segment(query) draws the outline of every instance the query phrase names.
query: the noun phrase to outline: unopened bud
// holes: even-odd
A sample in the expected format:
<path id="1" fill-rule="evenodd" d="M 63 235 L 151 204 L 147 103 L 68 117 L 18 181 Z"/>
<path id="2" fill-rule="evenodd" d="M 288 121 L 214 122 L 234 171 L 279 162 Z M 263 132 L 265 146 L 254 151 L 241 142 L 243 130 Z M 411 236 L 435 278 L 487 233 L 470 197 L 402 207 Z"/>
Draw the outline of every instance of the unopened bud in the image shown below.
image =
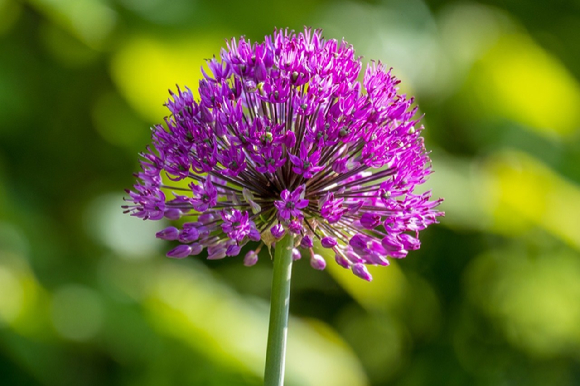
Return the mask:
<path id="1" fill-rule="evenodd" d="M 188 256 L 191 252 L 191 247 L 188 245 L 184 245 L 182 244 L 169 251 L 166 255 L 167 257 L 176 258 L 183 258 Z"/>
<path id="2" fill-rule="evenodd" d="M 164 229 L 156 233 L 156 237 L 160 239 L 167 240 L 175 240 L 178 238 L 179 234 L 179 230 L 172 226 Z"/>
<path id="3" fill-rule="evenodd" d="M 254 265 L 257 263 L 258 259 L 258 255 L 255 251 L 251 250 L 252 251 L 248 251 L 245 256 L 243 262 L 244 265 L 249 267 Z"/>
<path id="4" fill-rule="evenodd" d="M 352 272 L 358 277 L 363 279 L 367 281 L 371 281 L 372 280 L 372 276 L 369 272 L 365 265 L 361 263 L 357 263 L 352 266 Z"/>
<path id="5" fill-rule="evenodd" d="M 337 240 L 331 237 L 323 237 L 321 241 L 321 245 L 325 248 L 332 248 L 337 245 Z"/>
<path id="6" fill-rule="evenodd" d="M 310 260 L 310 265 L 315 269 L 320 270 L 324 270 L 326 266 L 326 262 L 322 256 L 317 254 L 313 254 Z"/>

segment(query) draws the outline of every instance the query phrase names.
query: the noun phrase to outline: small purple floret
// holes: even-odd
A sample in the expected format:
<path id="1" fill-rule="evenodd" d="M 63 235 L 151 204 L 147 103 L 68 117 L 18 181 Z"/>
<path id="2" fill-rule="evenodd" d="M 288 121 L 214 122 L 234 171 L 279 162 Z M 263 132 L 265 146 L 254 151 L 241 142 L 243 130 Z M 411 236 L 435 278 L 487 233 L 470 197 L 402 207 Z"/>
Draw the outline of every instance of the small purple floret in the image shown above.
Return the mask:
<path id="1" fill-rule="evenodd" d="M 330 223 L 335 223 L 339 221 L 343 215 L 347 210 L 347 208 L 344 208 L 343 205 L 344 199 L 334 199 L 334 194 L 330 193 L 325 199 L 320 211 L 322 217 Z"/>
<path id="2" fill-rule="evenodd" d="M 291 217 L 297 218 L 301 218 L 302 214 L 301 210 L 308 206 L 309 200 L 304 199 L 300 196 L 305 192 L 305 187 L 306 186 L 302 185 L 292 192 L 285 190 L 281 193 L 281 200 L 278 201 L 274 201 L 274 205 L 278 210 L 278 217 L 282 220 L 290 220 Z"/>
<path id="3" fill-rule="evenodd" d="M 231 213 L 225 210 L 221 212 L 221 217 L 223 221 L 221 225 L 223 232 L 227 234 L 229 238 L 238 242 L 242 241 L 249 234 L 251 229 L 251 225 L 248 212 L 242 213 L 234 208 Z"/>
<path id="4" fill-rule="evenodd" d="M 291 171 L 303 176 L 307 179 L 311 178 L 318 172 L 324 168 L 317 165 L 321 155 L 319 150 L 315 151 L 309 155 L 309 152 L 305 145 L 302 145 L 300 151 L 299 156 L 289 155 L 291 161 L 294 166 Z"/>

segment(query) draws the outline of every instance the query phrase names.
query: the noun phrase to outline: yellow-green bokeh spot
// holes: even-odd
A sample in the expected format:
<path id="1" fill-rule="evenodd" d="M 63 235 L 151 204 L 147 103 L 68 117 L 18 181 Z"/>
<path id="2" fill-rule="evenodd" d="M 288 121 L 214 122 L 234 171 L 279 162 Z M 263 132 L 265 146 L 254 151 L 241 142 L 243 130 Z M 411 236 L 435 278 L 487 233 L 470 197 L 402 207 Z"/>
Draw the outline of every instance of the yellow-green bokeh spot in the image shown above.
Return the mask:
<path id="1" fill-rule="evenodd" d="M 223 37 L 229 35 L 218 31 L 215 35 L 201 36 L 182 36 L 178 38 L 168 39 L 146 36 L 137 36 L 130 39 L 122 46 L 112 59 L 111 66 L 112 77 L 119 90 L 133 108 L 149 121 L 153 123 L 163 122 L 163 117 L 168 116 L 169 112 L 164 105 L 169 97 L 168 88 L 176 92 L 176 84 L 183 89 L 187 86 L 193 91 L 195 99 L 199 97 L 197 90 L 198 83 L 202 76 L 200 69 L 207 59 L 219 55 L 220 49 L 225 45 Z"/>
<path id="2" fill-rule="evenodd" d="M 557 173 L 526 153 L 511 151 L 505 151 L 489 158 L 483 167 L 483 185 L 487 194 L 485 203 L 486 209 L 492 213 L 494 220 L 492 229 L 506 234 L 515 235 L 528 229 L 532 226 L 538 226 L 567 242 L 571 246 L 580 250 L 580 188 L 573 183 L 564 179 Z"/>
<path id="3" fill-rule="evenodd" d="M 49 323 L 48 318 L 48 304 L 50 300 L 50 295 L 38 282 L 24 256 L 0 250 L 0 293 L 11 295 L 0 298 L 0 327 L 8 326 L 21 335 L 33 339 L 50 336 L 47 328 Z"/>
<path id="4" fill-rule="evenodd" d="M 577 132 L 580 125 L 580 87 L 575 79 L 558 59 L 549 54 L 526 35 L 503 35 L 475 67 L 474 78 L 478 106 L 484 114 L 494 114 L 515 121 L 546 137 L 557 138 Z"/>
<path id="5" fill-rule="evenodd" d="M 97 0 L 77 0 L 73 1 L 65 0 L 29 0 L 30 5 L 36 9 L 52 22 L 66 30 L 71 34 L 88 46 L 94 49 L 103 49 L 107 44 L 112 35 L 117 23 L 117 13 L 103 1 Z"/>

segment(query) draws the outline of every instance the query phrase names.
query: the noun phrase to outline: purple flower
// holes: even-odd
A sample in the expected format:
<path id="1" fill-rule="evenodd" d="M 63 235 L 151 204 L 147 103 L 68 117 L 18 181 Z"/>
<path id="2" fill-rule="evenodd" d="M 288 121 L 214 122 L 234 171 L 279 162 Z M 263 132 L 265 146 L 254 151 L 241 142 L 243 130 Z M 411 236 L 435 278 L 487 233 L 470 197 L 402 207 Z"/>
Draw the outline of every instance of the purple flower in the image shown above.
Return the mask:
<path id="1" fill-rule="evenodd" d="M 330 193 L 323 200 L 324 202 L 320 209 L 320 215 L 330 223 L 334 223 L 339 221 L 343 214 L 348 210 L 343 205 L 344 199 L 342 198 L 334 200 L 334 194 Z"/>
<path id="2" fill-rule="evenodd" d="M 246 168 L 245 154 L 241 147 L 232 146 L 232 147 L 228 149 L 224 149 L 218 157 L 219 160 L 222 164 L 228 166 L 224 171 L 225 174 L 231 177 L 236 177 L 240 172 Z"/>
<path id="3" fill-rule="evenodd" d="M 305 186 L 301 185 L 295 190 L 291 193 L 285 189 L 281 194 L 281 200 L 277 201 L 274 201 L 274 205 L 278 211 L 277 213 L 279 218 L 282 220 L 290 220 L 291 217 L 298 218 L 302 218 L 302 214 L 301 210 L 307 207 L 309 203 L 309 200 L 301 198 L 305 190 Z"/>
<path id="4" fill-rule="evenodd" d="M 204 212 L 217 204 L 217 191 L 213 185 L 209 177 L 203 184 L 203 186 L 197 185 L 193 183 L 190 183 L 190 188 L 191 188 L 193 197 L 191 199 L 192 208 L 199 212 Z"/>
<path id="5" fill-rule="evenodd" d="M 294 219 L 289 222 L 287 226 L 290 231 L 291 232 L 297 235 L 300 235 L 303 229 L 303 223 L 301 218 L 297 218 L 299 219 Z"/>
<path id="6" fill-rule="evenodd" d="M 302 176 L 306 179 L 312 178 L 315 174 L 324 168 L 320 166 L 316 166 L 320 158 L 320 150 L 316 150 L 310 156 L 307 147 L 303 144 L 300 149 L 299 156 L 289 154 L 290 159 L 293 165 L 292 171 Z"/>
<path id="7" fill-rule="evenodd" d="M 176 220 L 180 219 L 183 213 L 179 209 L 175 208 L 168 208 L 170 209 L 166 209 L 164 213 L 165 218 L 169 219 L 170 220 Z"/>
<path id="8" fill-rule="evenodd" d="M 221 225 L 222 230 L 231 239 L 239 242 L 243 240 L 245 236 L 249 235 L 251 228 L 249 220 L 249 216 L 248 212 L 242 213 L 234 208 L 230 214 L 224 210 L 220 213 L 223 221 Z"/>
<path id="9" fill-rule="evenodd" d="M 325 248 L 332 248 L 337 263 L 365 280 L 371 280 L 365 265 L 389 265 L 389 258 L 401 258 L 420 247 L 419 233 L 444 214 L 435 209 L 442 199 L 432 200 L 430 192 L 420 194 L 414 193 L 432 171 L 412 98 L 398 94 L 398 80 L 380 62 L 367 65 L 362 83 L 358 81 L 363 65 L 348 42 L 323 39 L 320 30 L 305 29 L 302 33 L 279 29 L 260 43 L 250 43 L 245 37 L 230 40 L 218 59 L 210 59 L 199 83 L 199 101 L 190 89 L 177 89 L 166 103 L 169 113 L 164 126 L 156 125 L 152 132 L 152 145 L 141 154 L 141 171 L 124 207 L 133 216 L 149 220 L 193 218 L 180 229 L 169 227 L 157 233 L 157 237 L 182 243 L 167 253 L 171 258 L 195 255 L 206 249 L 210 260 L 239 254 L 242 246 L 249 240 L 269 243 L 289 232 L 299 238 L 297 249 L 309 251 L 313 268 L 323 269 L 327 262 L 313 251 L 314 238 Z M 243 262 L 251 266 L 257 257 L 250 253 Z"/>

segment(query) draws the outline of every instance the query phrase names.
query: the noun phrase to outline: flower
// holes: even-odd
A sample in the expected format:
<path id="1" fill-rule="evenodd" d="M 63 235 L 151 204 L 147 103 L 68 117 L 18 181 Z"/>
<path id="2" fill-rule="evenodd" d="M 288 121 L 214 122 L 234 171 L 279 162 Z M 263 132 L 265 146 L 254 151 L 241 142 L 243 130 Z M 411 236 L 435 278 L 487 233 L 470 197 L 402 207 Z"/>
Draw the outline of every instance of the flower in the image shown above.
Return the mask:
<path id="1" fill-rule="evenodd" d="M 289 233 L 297 236 L 292 256 L 299 259 L 301 250 L 309 251 L 314 269 L 325 269 L 325 258 L 313 251 L 315 240 L 334 253 L 336 262 L 366 280 L 372 280 L 366 265 L 389 265 L 389 258 L 401 258 L 420 246 L 418 234 L 444 214 L 434 208 L 443 200 L 431 200 L 431 193 L 414 193 L 431 172 L 431 163 L 426 151 L 412 98 L 398 94 L 398 80 L 380 62 L 367 65 L 362 84 L 357 80 L 363 65 L 348 43 L 322 39 L 321 31 L 306 28 L 302 33 L 279 29 L 259 43 L 252 43 L 244 37 L 230 40 L 218 59 L 210 59 L 199 83 L 200 100 L 196 101 L 190 88 L 178 89 L 165 104 L 170 111 L 165 127 L 157 124 L 152 130 L 153 145 L 141 154 L 141 172 L 124 208 L 134 216 L 150 220 L 190 218 L 180 229 L 169 227 L 157 233 L 158 238 L 181 242 L 166 255 L 181 258 L 207 250 L 209 260 L 239 255 L 242 246 L 250 240 L 271 243 Z M 258 252 L 250 251 L 245 254 L 244 265 L 256 264 Z M 185 181 L 179 185 L 170 181 Z"/>
<path id="2" fill-rule="evenodd" d="M 242 213 L 234 208 L 230 214 L 228 211 L 222 210 L 221 216 L 223 221 L 221 225 L 223 232 L 231 239 L 240 242 L 250 233 L 250 228 L 249 216 L 248 212 Z"/>
<path id="3" fill-rule="evenodd" d="M 301 198 L 305 191 L 305 185 L 301 185 L 295 190 L 291 194 L 286 188 L 281 194 L 281 200 L 274 201 L 274 205 L 278 211 L 277 210 L 277 215 L 280 220 L 290 220 L 292 217 L 297 218 L 303 218 L 301 210 L 307 207 L 309 203 L 309 200 Z"/>

